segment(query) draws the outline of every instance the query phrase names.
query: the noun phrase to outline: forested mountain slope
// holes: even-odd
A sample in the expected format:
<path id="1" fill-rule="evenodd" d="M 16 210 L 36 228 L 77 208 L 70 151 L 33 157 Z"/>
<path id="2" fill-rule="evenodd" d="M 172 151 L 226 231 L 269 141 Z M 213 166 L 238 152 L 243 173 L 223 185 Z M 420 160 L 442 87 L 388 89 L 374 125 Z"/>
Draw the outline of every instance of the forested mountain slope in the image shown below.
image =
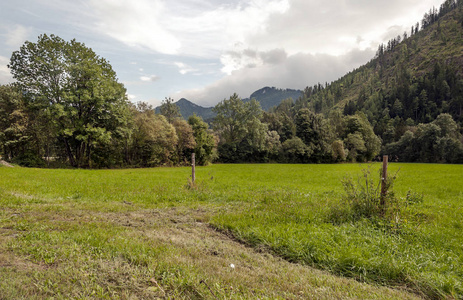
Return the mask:
<path id="1" fill-rule="evenodd" d="M 305 89 L 303 102 L 307 101 L 310 108 L 317 112 L 327 113 L 333 109 L 342 109 L 345 114 L 352 114 L 358 111 L 363 111 L 374 126 L 376 133 L 382 135 L 385 129 L 383 124 L 389 118 L 398 118 L 412 124 L 432 122 L 440 113 L 450 113 L 453 118 L 461 123 L 463 108 L 463 12 L 462 1 L 446 1 L 439 10 L 433 9 L 426 13 L 421 23 L 421 30 L 419 23 L 412 27 L 410 32 L 389 41 L 387 45 L 380 45 L 376 57 L 365 65 L 349 73 L 340 79 L 326 86 L 319 85 Z"/>
<path id="2" fill-rule="evenodd" d="M 260 104 L 263 110 L 267 111 L 276 106 L 280 104 L 283 100 L 291 98 L 295 100 L 302 96 L 302 90 L 286 89 L 278 89 L 274 87 L 265 87 L 252 93 L 249 99 L 245 99 L 242 101 L 248 101 L 252 99 L 256 99 Z"/>

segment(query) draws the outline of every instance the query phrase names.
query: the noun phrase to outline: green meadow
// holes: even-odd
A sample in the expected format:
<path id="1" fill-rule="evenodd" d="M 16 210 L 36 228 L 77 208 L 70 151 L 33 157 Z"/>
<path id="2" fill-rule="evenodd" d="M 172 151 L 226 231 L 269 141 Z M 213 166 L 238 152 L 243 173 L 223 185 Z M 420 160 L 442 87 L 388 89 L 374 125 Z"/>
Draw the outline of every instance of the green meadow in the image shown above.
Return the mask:
<path id="1" fill-rule="evenodd" d="M 389 174 L 397 174 L 393 190 L 400 205 L 390 218 L 343 218 L 346 192 L 342 183 L 347 177 L 362 185 L 364 180 L 362 170 L 370 169 L 372 178 L 379 179 L 380 164 L 286 165 L 267 164 L 217 165 L 196 168 L 196 185 L 191 185 L 191 168 L 169 168 L 102 170 L 33 169 L 0 167 L 0 299 L 71 298 L 143 299 L 148 298 L 177 299 L 329 299 L 338 298 L 367 299 L 463 298 L 463 165 L 452 165 L 390 163 Z"/>

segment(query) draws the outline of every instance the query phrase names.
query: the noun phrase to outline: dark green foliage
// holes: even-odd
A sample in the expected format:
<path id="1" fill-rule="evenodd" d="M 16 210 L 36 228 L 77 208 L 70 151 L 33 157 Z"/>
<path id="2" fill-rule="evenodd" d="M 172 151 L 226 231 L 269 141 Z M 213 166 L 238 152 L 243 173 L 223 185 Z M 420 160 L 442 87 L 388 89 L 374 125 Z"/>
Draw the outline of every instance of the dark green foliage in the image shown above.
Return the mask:
<path id="1" fill-rule="evenodd" d="M 227 100 L 227 98 L 215 106 L 213 110 L 217 115 L 214 119 L 213 126 L 220 138 L 218 149 L 220 159 L 225 162 L 243 162 L 247 161 L 260 162 L 263 154 L 268 150 L 266 141 L 268 136 L 268 126 L 260 121 L 263 112 L 258 102 L 254 99 L 248 102 L 243 102 L 236 93 Z"/>
<path id="2" fill-rule="evenodd" d="M 283 142 L 294 137 L 296 134 L 296 126 L 292 118 L 283 112 L 277 111 L 275 112 L 264 112 L 262 119 L 262 122 L 267 123 L 269 131 L 276 131 L 280 138 L 281 142 Z"/>
<path id="3" fill-rule="evenodd" d="M 399 141 L 388 144 L 385 148 L 384 152 L 396 157 L 401 161 L 422 162 L 438 162 L 459 163 L 463 162 L 463 146 L 461 142 L 461 136 L 459 127 L 449 114 L 440 114 L 436 120 L 431 123 L 425 124 L 420 124 L 412 131 L 408 131 L 401 137 Z"/>
<path id="4" fill-rule="evenodd" d="M 24 167 L 45 167 L 46 163 L 43 158 L 36 156 L 38 155 L 27 150 L 27 152 L 19 154 L 20 155 L 13 157 L 12 162 Z"/>
<path id="5" fill-rule="evenodd" d="M 162 103 L 159 109 L 161 115 L 162 115 L 166 118 L 168 122 L 172 124 L 173 123 L 175 119 L 183 117 L 180 113 L 180 108 L 175 104 L 173 99 L 169 97 L 162 101 Z"/>
<path id="6" fill-rule="evenodd" d="M 303 163 L 308 162 L 310 153 L 308 153 L 309 149 L 299 137 L 295 137 L 287 140 L 281 145 L 281 158 L 280 158 L 282 162 L 291 163 L 291 162 L 296 163 Z"/>
<path id="7" fill-rule="evenodd" d="M 265 87 L 258 90 L 251 94 L 250 99 L 256 99 L 260 104 L 263 110 L 267 111 L 274 107 L 279 105 L 282 101 L 282 99 L 296 99 L 302 96 L 302 91 L 298 90 L 288 89 L 278 89 L 274 87 Z M 245 99 L 245 102 L 250 101 Z"/>
<path id="8" fill-rule="evenodd" d="M 171 160 L 175 152 L 178 141 L 178 137 L 174 126 L 168 122 L 166 118 L 162 115 L 157 115 L 152 107 L 145 104 L 139 104 L 137 108 L 132 111 L 134 121 L 133 130 L 131 138 L 131 144 L 128 149 L 130 163 L 136 166 L 144 167 L 148 167 L 173 164 Z"/>
<path id="9" fill-rule="evenodd" d="M 374 134 L 373 128 L 364 114 L 360 113 L 353 116 L 346 117 L 345 124 L 345 129 L 343 137 L 347 148 L 349 152 L 348 159 L 355 161 L 368 161 L 373 159 L 379 152 L 381 144 L 381 140 Z"/>
<path id="10" fill-rule="evenodd" d="M 188 118 L 188 123 L 192 128 L 194 137 L 196 144 L 194 150 L 197 164 L 202 165 L 206 165 L 212 162 L 215 157 L 216 143 L 215 139 L 212 133 L 208 128 L 208 126 L 199 116 L 193 115 Z"/>
<path id="11" fill-rule="evenodd" d="M 296 136 L 300 138 L 306 146 L 306 154 L 308 157 L 308 161 L 319 163 L 331 159 L 331 149 L 330 144 L 331 134 L 328 122 L 320 115 L 315 114 L 306 108 L 299 110 L 296 116 Z"/>

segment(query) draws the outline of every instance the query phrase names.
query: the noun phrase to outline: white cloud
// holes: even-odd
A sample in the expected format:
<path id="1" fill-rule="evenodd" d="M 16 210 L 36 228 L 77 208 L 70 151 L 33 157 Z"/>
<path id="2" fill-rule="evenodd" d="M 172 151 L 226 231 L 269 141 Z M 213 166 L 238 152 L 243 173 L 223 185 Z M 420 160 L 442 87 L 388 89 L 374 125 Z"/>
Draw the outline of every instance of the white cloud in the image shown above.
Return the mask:
<path id="1" fill-rule="evenodd" d="M 130 46 L 138 46 L 162 53 L 169 54 L 176 54 L 181 46 L 181 41 L 175 37 L 161 21 L 166 19 L 166 10 L 164 2 L 159 0 L 140 0 L 136 1 L 128 0 L 120 0 L 116 1 L 110 0 L 89 0 L 90 5 L 94 11 L 94 15 L 96 19 L 96 27 L 98 31 L 124 43 Z"/>
<path id="2" fill-rule="evenodd" d="M 146 82 L 154 82 L 160 79 L 160 77 L 156 75 L 152 75 L 150 76 L 141 76 L 140 79 L 141 81 Z"/>
<path id="3" fill-rule="evenodd" d="M 5 35 L 6 37 L 6 45 L 7 45 L 14 49 L 19 48 L 28 38 L 33 29 L 26 27 L 25 27 L 21 25 L 17 25 L 7 30 L 7 31 Z"/>
<path id="4" fill-rule="evenodd" d="M 363 51 L 359 50 L 354 50 L 341 56 L 335 56 L 324 54 L 306 54 L 300 53 L 293 55 L 289 55 L 281 49 L 276 49 L 266 52 L 255 52 L 254 55 L 248 55 L 253 51 L 233 52 L 234 57 L 239 60 L 241 56 L 255 57 L 261 62 L 257 65 L 252 65 L 232 71 L 231 74 L 205 87 L 185 91 L 175 94 L 174 98 L 185 98 L 205 106 L 212 106 L 236 92 L 243 98 L 247 97 L 253 92 L 265 86 L 272 86 L 283 88 L 303 89 L 307 86 L 313 85 L 319 82 L 330 82 L 338 78 L 366 61 L 374 55 L 374 51 L 369 49 Z"/>
<path id="5" fill-rule="evenodd" d="M 235 44 L 244 42 L 251 36 L 260 33 L 264 33 L 272 16 L 276 14 L 281 14 L 285 12 L 289 9 L 289 0 L 250 0 L 246 1 L 238 1 L 230 2 L 190 14 L 173 14 L 171 28 L 183 42 L 181 52 L 188 55 L 203 56 L 216 56 L 224 50 L 231 49 Z M 179 10 L 180 12 L 185 10 L 196 1 L 182 1 L 184 8 Z M 172 12 L 178 9 L 179 3 L 176 7 L 172 7 Z"/>
<path id="6" fill-rule="evenodd" d="M 395 36 L 385 35 L 383 34 L 392 26 L 401 27 L 393 33 L 410 31 L 410 26 L 420 20 L 425 12 L 434 5 L 439 5 L 443 0 L 411 0 L 407 1 L 399 0 L 380 0 L 376 1 L 364 0 L 335 0 L 331 1 L 319 0 L 291 0 L 289 9 L 285 13 L 274 15 L 269 21 L 266 31 L 249 36 L 244 43 L 250 47 L 257 47 L 261 50 L 283 47 L 291 55 L 299 52 L 308 53 L 325 53 L 335 55 L 342 55 L 356 48 L 364 49 L 370 47 L 375 47 L 380 43 Z"/>
<path id="7" fill-rule="evenodd" d="M 174 65 L 178 67 L 179 69 L 179 73 L 183 75 L 193 72 L 195 72 L 199 70 L 194 68 L 184 63 L 180 62 L 174 62 Z"/>
<path id="8" fill-rule="evenodd" d="M 101 33 L 109 36 L 130 46 L 142 47 L 159 53 L 181 55 L 191 57 L 217 57 L 235 48 L 237 43 L 262 52 L 283 47 L 288 54 L 305 53 L 324 53 L 341 56 L 355 48 L 364 49 L 377 46 L 405 30 L 409 31 L 411 25 L 420 20 L 424 12 L 434 5 L 438 6 L 443 0 L 335 0 L 331 1 L 319 0 L 236 0 L 232 1 L 206 0 L 165 1 L 160 0 L 82 0 L 92 13 L 91 30 L 95 28 Z M 398 29 L 390 35 L 385 33 L 393 25 Z M 230 69 L 225 67 L 224 72 L 230 73 Z M 224 54 L 222 59 L 227 60 Z"/>
<path id="9" fill-rule="evenodd" d="M 216 58 L 233 49 L 238 44 L 261 51 L 282 48 L 289 54 L 304 53 L 324 53 L 341 56 L 355 48 L 364 49 L 374 47 L 395 36 L 384 35 L 388 28 L 392 26 L 400 27 L 395 33 L 410 29 L 410 26 L 421 19 L 424 12 L 434 5 L 438 6 L 443 0 L 335 0 L 331 1 L 319 0 L 192 0 L 174 1 L 152 0 L 82 0 L 78 2 L 65 2 L 63 10 L 68 12 L 74 10 L 89 22 L 75 21 L 79 24 L 89 24 L 88 29 L 107 35 L 130 46 L 140 47 L 160 53 L 196 57 Z M 42 0 L 56 4 L 56 0 Z M 223 69 L 229 74 L 230 69 Z"/>
<path id="10" fill-rule="evenodd" d="M 229 51 L 223 54 L 220 59 L 223 66 L 221 70 L 225 73 L 229 75 L 234 71 L 246 68 L 254 68 L 262 66 L 265 64 L 275 64 L 282 63 L 287 57 L 287 53 L 282 49 L 275 49 L 268 51 L 259 52 L 259 51 L 247 48 L 249 49 L 237 49 L 233 51 Z"/>
<path id="11" fill-rule="evenodd" d="M 225 3 L 215 0 L 210 1 L 194 0 L 177 1 L 149 0 L 83 0 L 78 3 L 69 2 L 60 5 L 60 9 L 68 13 L 73 10 L 80 13 L 82 17 L 89 21 L 89 25 L 74 17 L 74 22 L 78 25 L 111 37 L 132 47 L 139 47 L 164 54 L 204 57 L 214 57 L 237 42 L 244 41 L 249 36 L 266 30 L 269 19 L 275 14 L 284 13 L 289 7 L 289 0 L 237 0 Z M 45 0 L 49 6 L 54 5 L 56 0 Z"/>
<path id="12" fill-rule="evenodd" d="M 5 84 L 9 83 L 13 81 L 13 79 L 7 66 L 9 63 L 9 59 L 5 57 L 1 56 L 0 57 L 0 84 Z"/>

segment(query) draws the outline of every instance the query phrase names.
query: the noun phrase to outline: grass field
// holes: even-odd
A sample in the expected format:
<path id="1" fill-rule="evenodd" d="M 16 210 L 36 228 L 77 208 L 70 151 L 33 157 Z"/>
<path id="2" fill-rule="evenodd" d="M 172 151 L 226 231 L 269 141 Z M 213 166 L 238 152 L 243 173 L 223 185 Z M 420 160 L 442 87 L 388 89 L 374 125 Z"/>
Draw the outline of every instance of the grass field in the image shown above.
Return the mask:
<path id="1" fill-rule="evenodd" d="M 249 298 L 314 299 L 352 298 L 366 299 L 463 298 L 463 292 L 463 219 L 463 165 L 389 164 L 390 174 L 400 169 L 394 188 L 396 195 L 403 199 L 409 190 L 424 196 L 423 201 L 402 208 L 393 225 L 364 218 L 337 223 L 331 220 L 333 209 L 343 205 L 342 198 L 344 191 L 341 182 L 346 176 L 359 176 L 366 165 L 343 164 L 339 165 L 216 165 L 197 168 L 197 186 L 193 189 L 189 184 L 190 168 L 169 168 L 114 170 L 55 170 L 0 167 L 0 299 L 37 298 L 107 298 L 134 299 L 138 298 L 237 299 Z M 380 165 L 376 164 L 371 167 L 375 176 Z"/>

